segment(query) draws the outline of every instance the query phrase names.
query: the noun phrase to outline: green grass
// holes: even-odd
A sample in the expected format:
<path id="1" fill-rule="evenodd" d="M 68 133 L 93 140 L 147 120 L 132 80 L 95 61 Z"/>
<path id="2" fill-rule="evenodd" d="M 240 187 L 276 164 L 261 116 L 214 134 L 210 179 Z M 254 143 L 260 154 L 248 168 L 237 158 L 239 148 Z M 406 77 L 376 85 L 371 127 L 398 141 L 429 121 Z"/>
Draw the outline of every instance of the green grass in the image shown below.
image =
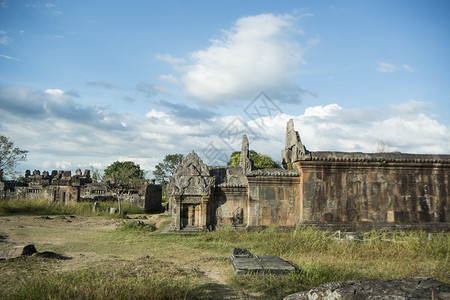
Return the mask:
<path id="1" fill-rule="evenodd" d="M 107 212 L 108 207 L 114 207 L 118 209 L 118 203 L 110 201 L 103 202 L 99 202 L 100 208 L 97 212 L 93 212 L 93 203 L 89 202 L 76 202 L 64 204 L 65 203 L 51 202 L 44 200 L 4 200 L 0 202 L 0 213 L 7 214 L 17 214 L 40 215 L 70 215 L 74 214 L 95 215 L 109 215 Z M 136 206 L 129 203 L 125 203 L 121 203 L 122 210 L 127 212 L 129 214 L 139 214 L 144 212 L 142 208 Z"/>
<path id="2" fill-rule="evenodd" d="M 125 220 L 116 231 L 108 232 L 75 230 L 66 223 L 29 217 L 41 224 L 66 224 L 67 228 L 20 226 L 5 220 L 1 225 L 0 238 L 5 247 L 11 236 L 32 242 L 35 238 L 42 244 L 36 244 L 38 251 L 52 251 L 74 259 L 62 261 L 33 258 L 14 261 L 0 261 L 0 298 L 35 299 L 56 298 L 83 299 L 100 298 L 200 299 L 212 291 L 207 286 L 212 282 L 194 267 L 203 263 L 203 270 L 211 268 L 222 274 L 227 283 L 248 292 L 255 292 L 272 299 L 280 299 L 289 294 L 310 289 L 326 282 L 372 278 L 431 277 L 450 284 L 450 233 L 429 234 L 422 231 L 398 232 L 372 231 L 363 235 L 360 241 L 337 241 L 333 232 L 320 231 L 311 227 L 300 227 L 290 232 L 277 232 L 273 227 L 259 232 L 234 231 L 229 228 L 206 233 L 180 234 L 160 234 L 160 229 L 170 222 L 170 216 L 159 216 L 164 219 L 155 232 L 154 223 L 140 223 L 135 220 Z M 276 255 L 298 266 L 298 273 L 286 275 L 235 275 L 227 261 L 203 262 L 202 258 L 229 257 L 231 247 L 243 247 L 258 255 Z M 95 218 L 82 217 L 89 221 L 104 221 L 102 216 Z M 0 212 L 4 213 L 5 204 L 1 203 Z M 50 214 L 49 203 L 44 214 Z M 52 212 L 62 213 L 59 207 Z M 24 214 L 30 211 L 24 208 Z M 77 203 L 79 209 L 83 204 Z"/>

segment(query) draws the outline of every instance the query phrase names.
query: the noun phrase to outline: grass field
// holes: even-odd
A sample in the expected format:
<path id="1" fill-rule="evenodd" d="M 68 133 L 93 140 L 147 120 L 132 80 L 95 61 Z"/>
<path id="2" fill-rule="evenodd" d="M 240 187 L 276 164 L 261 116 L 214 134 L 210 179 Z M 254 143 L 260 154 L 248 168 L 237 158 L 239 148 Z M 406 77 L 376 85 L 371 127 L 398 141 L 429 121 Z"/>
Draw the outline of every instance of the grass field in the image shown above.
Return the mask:
<path id="1" fill-rule="evenodd" d="M 365 234 L 361 241 L 339 241 L 333 238 L 334 233 L 319 231 L 313 228 L 299 228 L 291 232 L 278 233 L 272 228 L 259 232 L 234 231 L 227 229 L 207 233 L 189 234 L 162 234 L 159 230 L 171 220 L 169 216 L 142 213 L 130 215 L 131 219 L 122 219 L 91 212 L 90 207 L 82 203 L 74 204 L 72 208 L 56 207 L 40 203 L 41 209 L 35 212 L 23 203 L 0 204 L 0 250 L 22 243 L 33 243 L 39 251 L 52 251 L 70 258 L 62 260 L 31 257 L 0 262 L 0 298 L 15 299 L 189 299 L 253 298 L 257 296 L 263 299 L 281 299 L 288 294 L 309 289 L 325 282 L 369 278 L 432 277 L 450 284 L 450 233 L 444 233 L 429 235 L 424 232 L 401 232 L 391 233 L 376 231 Z M 235 276 L 228 259 L 231 247 L 243 247 L 258 255 L 277 255 L 299 266 L 299 273 L 288 275 L 257 275 Z"/>

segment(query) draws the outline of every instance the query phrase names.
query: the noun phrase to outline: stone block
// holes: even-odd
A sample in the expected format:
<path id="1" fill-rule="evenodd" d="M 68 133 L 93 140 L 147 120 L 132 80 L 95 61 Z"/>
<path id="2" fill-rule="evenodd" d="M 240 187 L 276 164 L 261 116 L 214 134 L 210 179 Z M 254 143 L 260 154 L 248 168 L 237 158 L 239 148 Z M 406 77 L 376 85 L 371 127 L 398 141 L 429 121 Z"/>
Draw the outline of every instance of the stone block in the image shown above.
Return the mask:
<path id="1" fill-rule="evenodd" d="M 231 264 L 237 275 L 245 274 L 268 273 L 275 274 L 279 274 L 294 273 L 296 269 L 294 266 L 282 259 L 276 256 L 258 256 L 251 254 L 248 250 L 241 248 L 233 248 L 230 258 Z"/>

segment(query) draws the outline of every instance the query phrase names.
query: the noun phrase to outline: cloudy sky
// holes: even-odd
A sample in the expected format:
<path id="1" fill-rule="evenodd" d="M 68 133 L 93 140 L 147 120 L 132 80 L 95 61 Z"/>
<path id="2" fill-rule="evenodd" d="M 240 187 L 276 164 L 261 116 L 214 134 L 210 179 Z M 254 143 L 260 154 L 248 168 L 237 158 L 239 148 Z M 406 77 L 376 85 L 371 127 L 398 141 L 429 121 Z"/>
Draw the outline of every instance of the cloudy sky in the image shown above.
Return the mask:
<path id="1" fill-rule="evenodd" d="M 374 152 L 379 150 L 415 153 L 450 153 L 450 1 L 138 1 L 101 0 L 95 1 L 26 1 L 0 0 L 0 134 L 8 136 L 21 148 L 29 151 L 28 160 L 20 165 L 20 169 L 69 170 L 92 168 L 103 169 L 114 161 L 133 160 L 149 171 L 168 154 L 197 152 L 206 164 L 225 164 L 232 152 L 240 149 L 241 136 L 246 133 L 250 140 L 250 148 L 279 160 L 284 141 L 286 122 L 292 118 L 303 142 L 310 151 L 343 151 Z"/>

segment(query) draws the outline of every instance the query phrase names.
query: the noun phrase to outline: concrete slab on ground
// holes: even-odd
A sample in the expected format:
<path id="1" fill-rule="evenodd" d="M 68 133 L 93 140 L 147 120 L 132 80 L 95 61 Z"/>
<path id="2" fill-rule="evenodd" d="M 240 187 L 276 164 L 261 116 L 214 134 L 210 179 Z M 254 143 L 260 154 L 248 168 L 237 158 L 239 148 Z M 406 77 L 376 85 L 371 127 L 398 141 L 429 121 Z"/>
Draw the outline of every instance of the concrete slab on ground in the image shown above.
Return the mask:
<path id="1" fill-rule="evenodd" d="M 230 255 L 231 264 L 236 273 L 236 274 L 261 273 L 283 274 L 288 273 L 292 273 L 296 270 L 294 266 L 279 257 L 275 256 L 259 256 L 253 255 L 245 249 L 239 248 L 233 248 L 231 256 Z M 239 252 L 243 253 L 242 249 L 246 251 L 245 255 L 240 254 Z"/>

